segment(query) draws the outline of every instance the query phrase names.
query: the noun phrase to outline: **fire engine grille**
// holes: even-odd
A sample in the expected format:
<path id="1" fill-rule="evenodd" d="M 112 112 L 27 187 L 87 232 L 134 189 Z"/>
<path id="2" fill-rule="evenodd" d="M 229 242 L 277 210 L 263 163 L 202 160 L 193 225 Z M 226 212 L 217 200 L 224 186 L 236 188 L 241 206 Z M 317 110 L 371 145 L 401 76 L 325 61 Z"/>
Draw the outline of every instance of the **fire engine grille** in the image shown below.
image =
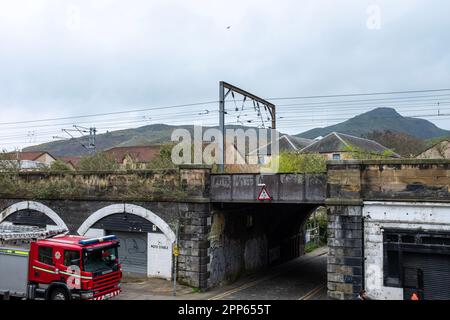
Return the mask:
<path id="1" fill-rule="evenodd" d="M 114 272 L 106 275 L 100 276 L 94 278 L 94 297 L 102 296 L 118 289 L 117 285 L 118 285 L 120 280 L 120 276 L 119 272 Z"/>

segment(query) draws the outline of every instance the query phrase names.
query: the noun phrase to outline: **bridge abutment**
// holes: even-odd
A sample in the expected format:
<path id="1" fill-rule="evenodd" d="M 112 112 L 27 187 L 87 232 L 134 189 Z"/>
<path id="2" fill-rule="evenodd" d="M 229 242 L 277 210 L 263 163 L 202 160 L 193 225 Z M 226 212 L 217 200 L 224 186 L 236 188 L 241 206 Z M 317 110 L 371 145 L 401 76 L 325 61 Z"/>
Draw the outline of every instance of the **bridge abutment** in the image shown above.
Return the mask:
<path id="1" fill-rule="evenodd" d="M 190 286 L 203 289 L 207 288 L 209 275 L 208 269 L 208 265 L 210 261 L 209 252 L 210 245 L 209 236 L 211 228 L 211 221 L 212 217 L 211 206 L 209 203 L 200 203 L 196 204 L 192 203 L 187 205 L 187 210 L 180 213 L 179 224 L 180 222 L 179 237 L 179 242 L 180 254 L 178 258 L 178 280 Z"/>
<path id="2" fill-rule="evenodd" d="M 329 251 L 327 267 L 328 273 L 328 296 L 334 299 L 355 299 L 361 289 L 365 289 L 368 295 L 376 299 L 408 299 L 414 292 L 422 299 L 430 299 L 449 296 L 450 271 L 447 267 L 450 261 L 450 163 L 446 160 L 406 160 L 395 160 L 332 161 L 327 164 L 327 183 L 328 239 Z"/>
<path id="3" fill-rule="evenodd" d="M 356 206 L 330 205 L 328 208 L 328 253 L 327 264 L 328 280 L 327 284 L 329 297 L 335 299 L 354 299 L 362 288 L 363 282 L 363 264 L 364 260 L 362 247 L 363 232 L 362 206 Z"/>

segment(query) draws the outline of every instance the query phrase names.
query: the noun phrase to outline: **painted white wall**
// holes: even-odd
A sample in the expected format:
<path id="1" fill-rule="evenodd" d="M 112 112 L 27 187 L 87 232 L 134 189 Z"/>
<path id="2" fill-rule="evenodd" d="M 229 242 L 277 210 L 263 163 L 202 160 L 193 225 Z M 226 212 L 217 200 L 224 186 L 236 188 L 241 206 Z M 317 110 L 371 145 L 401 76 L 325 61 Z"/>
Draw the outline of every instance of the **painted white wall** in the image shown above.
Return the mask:
<path id="1" fill-rule="evenodd" d="M 437 231 L 450 231 L 450 204 L 437 203 L 385 202 L 365 202 L 363 210 L 364 224 L 365 283 L 365 288 L 368 294 L 375 299 L 386 300 L 403 300 L 403 288 L 384 287 L 383 283 L 383 230 L 387 228 L 410 229 L 416 229 L 420 228 Z"/>
<path id="2" fill-rule="evenodd" d="M 148 269 L 147 273 L 149 277 L 155 277 L 164 278 L 170 280 L 172 277 L 172 242 L 164 234 L 158 233 L 148 233 Z"/>

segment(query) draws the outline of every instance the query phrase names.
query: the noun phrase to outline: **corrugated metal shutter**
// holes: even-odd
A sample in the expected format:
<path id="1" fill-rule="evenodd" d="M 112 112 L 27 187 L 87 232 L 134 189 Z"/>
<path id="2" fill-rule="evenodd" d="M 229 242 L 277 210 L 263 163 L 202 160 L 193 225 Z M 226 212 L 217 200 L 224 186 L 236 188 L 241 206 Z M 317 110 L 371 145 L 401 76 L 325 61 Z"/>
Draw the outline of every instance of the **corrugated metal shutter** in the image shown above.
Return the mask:
<path id="1" fill-rule="evenodd" d="M 421 269 L 423 276 L 423 284 L 420 284 L 421 281 L 415 281 L 408 276 L 414 274 L 414 272 L 407 272 L 405 275 L 405 279 L 409 282 L 417 282 L 419 286 L 423 286 L 423 298 L 427 300 L 450 300 L 450 256 L 446 255 L 414 253 L 404 253 L 403 262 L 404 267 L 410 270 L 419 270 L 419 275 Z"/>
<path id="2" fill-rule="evenodd" d="M 42 212 L 31 210 L 22 210 L 18 211 L 7 217 L 5 221 L 21 225 L 28 225 L 33 226 L 44 227 L 44 228 L 48 225 L 56 225 L 56 223 L 46 215 Z"/>
<path id="3" fill-rule="evenodd" d="M 148 245 L 147 233 L 139 232 L 126 232 L 109 230 L 105 233 L 115 235 L 119 238 L 120 242 L 119 253 L 119 260 L 122 265 L 122 268 L 125 273 L 141 275 L 147 275 Z"/>
<path id="4" fill-rule="evenodd" d="M 91 227 L 97 229 L 112 230 L 128 232 L 133 232 L 162 233 L 156 226 L 146 219 L 136 215 L 132 214 L 122 213 L 117 214 L 113 214 L 101 219 Z"/>

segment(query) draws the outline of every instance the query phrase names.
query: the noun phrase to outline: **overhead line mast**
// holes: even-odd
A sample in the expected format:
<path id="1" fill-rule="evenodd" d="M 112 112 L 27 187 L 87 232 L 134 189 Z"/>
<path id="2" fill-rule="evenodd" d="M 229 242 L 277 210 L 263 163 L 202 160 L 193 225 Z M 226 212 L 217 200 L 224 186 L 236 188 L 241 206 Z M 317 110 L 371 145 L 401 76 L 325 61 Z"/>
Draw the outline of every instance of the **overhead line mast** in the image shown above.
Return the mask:
<path id="1" fill-rule="evenodd" d="M 266 100 L 259 97 L 249 92 L 223 81 L 219 82 L 219 124 L 222 135 L 222 140 L 219 144 L 219 148 L 221 159 L 219 166 L 220 172 L 224 172 L 225 156 L 225 142 L 226 138 L 225 129 L 225 116 L 226 112 L 225 105 L 227 96 L 231 93 L 237 93 L 243 96 L 245 101 L 247 98 L 255 102 L 259 103 L 263 106 L 268 109 L 271 117 L 271 129 L 274 130 L 276 129 L 276 109 L 275 105 Z"/>

